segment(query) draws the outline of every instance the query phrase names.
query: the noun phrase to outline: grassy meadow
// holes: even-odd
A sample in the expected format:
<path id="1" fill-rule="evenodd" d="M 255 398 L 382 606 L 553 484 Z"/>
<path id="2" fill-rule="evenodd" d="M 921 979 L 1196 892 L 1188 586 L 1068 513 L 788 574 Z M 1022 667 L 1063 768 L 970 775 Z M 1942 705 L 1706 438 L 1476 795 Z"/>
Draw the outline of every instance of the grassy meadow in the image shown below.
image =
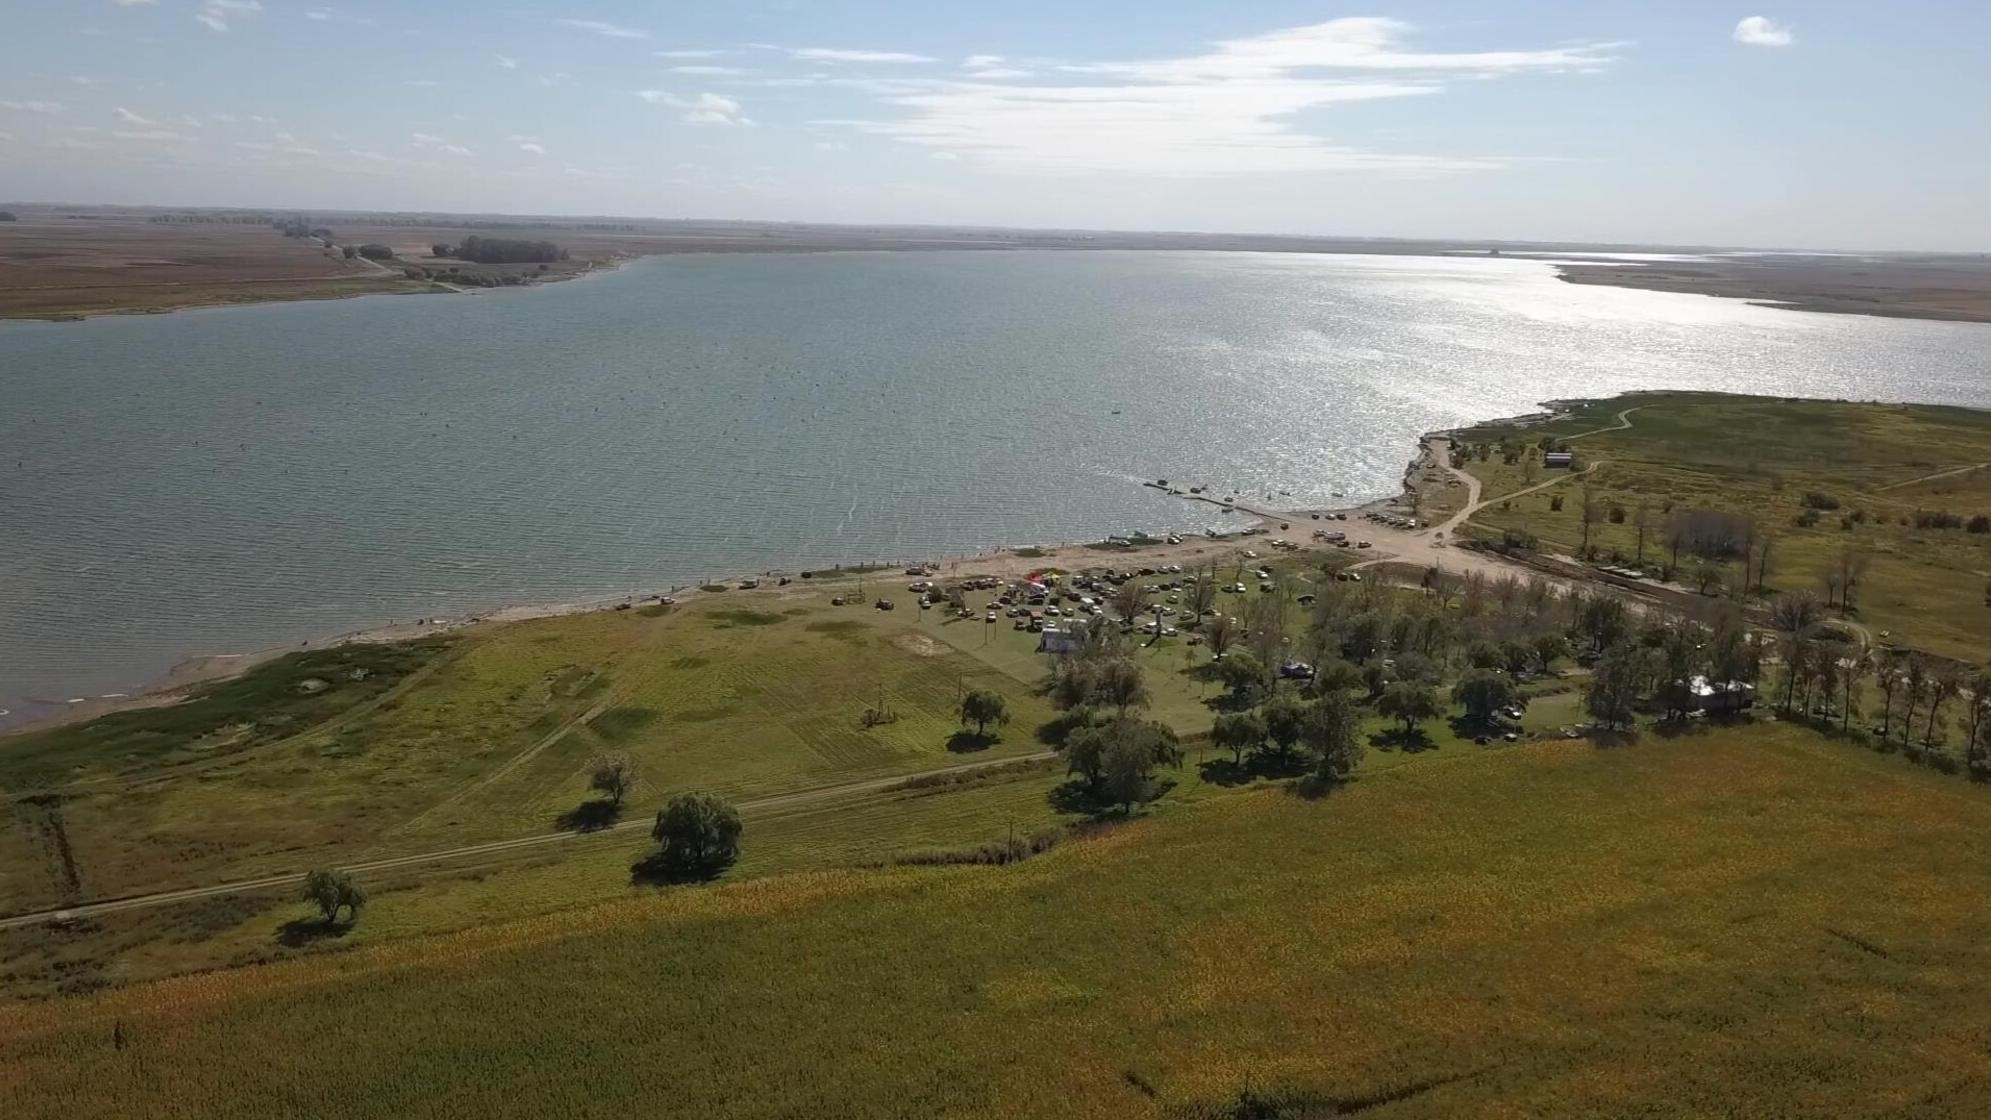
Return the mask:
<path id="1" fill-rule="evenodd" d="M 1494 425 L 1465 433 L 1468 443 L 1594 432 L 1571 443 L 1581 466 L 1596 463 L 1595 471 L 1502 504 L 1499 497 L 1555 476 L 1527 463 L 1505 464 L 1498 455 L 1469 464 L 1492 501 L 1473 520 L 1496 540 L 1508 528 L 1529 532 L 1556 550 L 1574 553 L 1582 539 L 1581 490 L 1587 486 L 1595 501 L 1626 511 L 1621 524 L 1606 518 L 1591 527 L 1591 540 L 1604 556 L 1637 557 L 1636 508 L 1644 503 L 1652 518 L 1644 551 L 1647 560 L 1667 559 L 1664 526 L 1666 508 L 1710 508 L 1744 514 L 1774 536 L 1768 588 L 1823 592 L 1822 577 L 1850 547 L 1869 564 L 1855 599 L 1860 623 L 1933 653 L 1978 665 L 1991 660 L 1991 533 L 1915 527 L 1919 512 L 1991 515 L 1991 412 L 1941 407 L 1777 400 L 1710 394 L 1650 393 L 1586 403 L 1551 423 L 1522 427 Z M 1816 525 L 1800 526 L 1808 494 L 1824 495 L 1838 507 L 1818 510 Z M 1610 430 L 1620 410 L 1630 408 L 1628 429 Z M 1740 584 L 1739 567 L 1730 564 L 1728 579 Z"/>
<path id="2" fill-rule="evenodd" d="M 0 1011 L 0 1074 L 12 1116 L 777 1115 L 1243 1116 L 1238 1095 L 1387 1116 L 1702 1115 L 1961 1116 L 1991 1109 L 1991 1010 L 1982 986 L 1991 964 L 1991 799 L 1985 791 L 1785 725 L 1713 730 L 1607 750 L 1582 742 L 1541 742 L 1378 770 L 1319 800 L 1268 788 L 1152 816 L 1007 867 L 844 869 L 666 892 L 445 935 Z"/>

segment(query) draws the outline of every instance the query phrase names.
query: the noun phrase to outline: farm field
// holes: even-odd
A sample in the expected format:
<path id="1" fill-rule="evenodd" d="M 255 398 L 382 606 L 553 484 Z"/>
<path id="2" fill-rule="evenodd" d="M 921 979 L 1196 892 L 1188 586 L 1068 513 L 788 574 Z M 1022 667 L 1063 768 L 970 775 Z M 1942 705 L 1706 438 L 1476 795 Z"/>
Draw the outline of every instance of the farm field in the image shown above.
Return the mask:
<path id="1" fill-rule="evenodd" d="M 1392 1116 L 1587 1114 L 1959 1116 L 1991 1108 L 1990 1005 L 1991 915 L 1979 904 L 1991 875 L 1991 801 L 1984 790 L 1783 725 L 1713 730 L 1604 750 L 1585 742 L 1543 742 L 1373 772 L 1319 800 L 1269 788 L 1132 822 L 1009 867 L 844 869 L 668 892 L 435 937 L 0 1011 L 0 1072 L 16 1116 L 379 1114 L 422 1112 L 445 1098 L 456 1115 L 1246 1115 L 1238 1095 Z M 503 1051 L 539 1059 L 496 1066 L 479 1058 Z"/>
<path id="2" fill-rule="evenodd" d="M 1855 596 L 1854 621 L 1933 653 L 1971 663 L 1991 661 L 1991 532 L 1971 532 L 1967 523 L 1991 512 L 1991 412 L 1937 407 L 1775 400 L 1710 394 L 1653 393 L 1585 403 L 1549 424 L 1491 425 L 1461 433 L 1468 444 L 1536 440 L 1589 432 L 1569 445 L 1589 472 L 1503 503 L 1499 497 L 1549 480 L 1535 454 L 1510 465 L 1498 454 L 1468 464 L 1492 500 L 1473 520 L 1496 541 L 1506 529 L 1530 533 L 1558 552 L 1576 553 L 1583 540 L 1582 493 L 1586 489 L 1605 514 L 1589 530 L 1601 558 L 1639 556 L 1638 508 L 1645 506 L 1649 523 L 1643 553 L 1648 562 L 1668 560 L 1665 521 L 1670 509 L 1708 507 L 1746 515 L 1773 539 L 1767 590 L 1807 590 L 1825 598 L 1824 577 L 1849 550 L 1867 567 Z M 1948 529 L 1917 525 L 1918 514 L 1955 514 L 1960 520 Z M 1739 563 L 1725 565 L 1724 586 L 1740 582 Z M 1627 428 L 1611 430 L 1625 410 Z"/>

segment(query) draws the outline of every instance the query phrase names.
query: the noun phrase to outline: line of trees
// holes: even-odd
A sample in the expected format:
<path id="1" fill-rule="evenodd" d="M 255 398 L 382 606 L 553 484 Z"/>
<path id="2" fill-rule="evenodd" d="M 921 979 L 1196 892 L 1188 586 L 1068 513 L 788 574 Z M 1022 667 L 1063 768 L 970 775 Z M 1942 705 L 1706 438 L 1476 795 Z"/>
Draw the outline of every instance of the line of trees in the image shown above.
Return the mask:
<path id="1" fill-rule="evenodd" d="M 485 264 L 523 263 L 552 263 L 568 259 L 568 252 L 553 242 L 545 240 L 490 238 L 472 235 L 454 247 L 440 242 L 432 246 L 432 254 L 439 258 L 450 258 Z"/>

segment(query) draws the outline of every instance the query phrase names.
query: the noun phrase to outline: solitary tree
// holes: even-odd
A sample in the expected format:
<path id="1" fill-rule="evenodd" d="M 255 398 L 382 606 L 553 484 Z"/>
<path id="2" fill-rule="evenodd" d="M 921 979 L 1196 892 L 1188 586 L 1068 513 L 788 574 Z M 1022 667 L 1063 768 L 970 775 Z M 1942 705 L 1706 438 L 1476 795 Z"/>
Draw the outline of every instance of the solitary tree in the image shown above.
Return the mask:
<path id="1" fill-rule="evenodd" d="M 636 766 L 626 753 L 617 751 L 598 754 L 589 763 L 590 780 L 589 784 L 591 789 L 608 795 L 612 804 L 617 808 L 621 806 L 628 791 L 634 784 L 636 776 Z"/>
<path id="2" fill-rule="evenodd" d="M 1516 702 L 1516 693 L 1510 680 L 1501 674 L 1490 672 L 1474 672 L 1460 679 L 1453 687 L 1452 699 L 1463 707 L 1468 720 L 1481 724 L 1490 723 L 1495 713 Z"/>
<path id="3" fill-rule="evenodd" d="M 1098 703 L 1114 705 L 1123 718 L 1131 707 L 1145 707 L 1149 700 L 1140 666 L 1128 657 L 1115 657 L 1097 664 L 1094 677 L 1094 698 Z"/>
<path id="4" fill-rule="evenodd" d="M 960 713 L 963 724 L 974 724 L 978 736 L 986 736 L 988 725 L 992 723 L 1001 726 L 1010 720 L 1005 696 L 997 692 L 985 690 L 971 690 L 962 698 Z"/>
<path id="5" fill-rule="evenodd" d="M 320 868 L 308 873 L 304 881 L 303 900 L 317 906 L 327 924 L 336 923 L 341 910 L 347 911 L 351 920 L 356 921 L 358 913 L 367 900 L 364 891 L 344 871 Z"/>
<path id="6" fill-rule="evenodd" d="M 658 857 L 663 866 L 678 873 L 711 875 L 731 864 L 737 857 L 743 825 L 738 810 L 722 799 L 710 793 L 687 792 L 674 796 L 658 814 L 653 829 L 653 837 L 662 845 Z"/>
<path id="7" fill-rule="evenodd" d="M 1237 636 L 1237 626 L 1231 617 L 1220 614 L 1209 618 L 1203 622 L 1203 635 L 1214 657 L 1221 659 L 1235 643 Z"/>
<path id="8" fill-rule="evenodd" d="M 1377 702 L 1377 712 L 1402 722 L 1405 736 L 1415 734 L 1419 723 L 1438 714 L 1440 709 L 1435 695 L 1430 686 L 1419 682 L 1400 681 L 1389 686 Z"/>

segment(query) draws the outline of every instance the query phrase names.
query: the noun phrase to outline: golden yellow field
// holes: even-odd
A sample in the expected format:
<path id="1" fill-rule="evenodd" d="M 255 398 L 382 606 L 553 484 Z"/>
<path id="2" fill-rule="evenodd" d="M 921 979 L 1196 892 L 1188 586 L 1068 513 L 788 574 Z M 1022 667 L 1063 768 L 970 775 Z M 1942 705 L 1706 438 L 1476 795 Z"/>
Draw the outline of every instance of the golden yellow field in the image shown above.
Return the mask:
<path id="1" fill-rule="evenodd" d="M 441 936 L 0 1011 L 0 1105 L 7 1116 L 1236 1116 L 1238 1094 L 1384 1116 L 1972 1116 L 1991 1109 L 1991 791 L 1778 724 L 1599 748 L 1583 741 L 1528 744 L 1378 771 L 1317 801 L 1280 790 L 1244 794 L 1124 826 L 1008 868 L 842 870 L 675 891 Z"/>

